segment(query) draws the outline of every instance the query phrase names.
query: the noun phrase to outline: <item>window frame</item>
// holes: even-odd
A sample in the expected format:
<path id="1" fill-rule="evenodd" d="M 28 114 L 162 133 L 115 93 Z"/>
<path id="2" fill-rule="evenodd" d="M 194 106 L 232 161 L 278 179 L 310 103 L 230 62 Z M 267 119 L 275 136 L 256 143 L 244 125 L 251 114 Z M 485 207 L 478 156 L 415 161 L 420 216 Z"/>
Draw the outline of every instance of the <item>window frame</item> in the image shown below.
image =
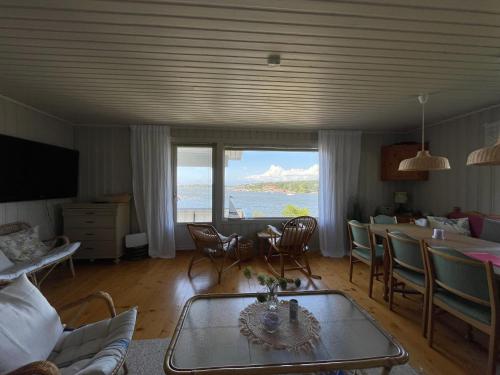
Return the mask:
<path id="1" fill-rule="evenodd" d="M 237 222 L 256 222 L 260 221 L 273 222 L 281 222 L 292 219 L 294 217 L 287 217 L 283 216 L 279 217 L 272 217 L 242 218 L 233 218 L 225 217 L 225 191 L 226 185 L 225 176 L 226 178 L 225 169 L 225 150 L 248 151 L 268 151 L 313 152 L 319 152 L 319 147 L 304 147 L 282 146 L 268 146 L 268 145 L 260 147 L 257 145 L 250 145 L 246 146 L 238 145 L 223 144 L 221 152 L 222 154 L 222 160 L 221 164 L 222 170 L 222 183 L 221 202 L 219 202 L 219 211 L 221 216 L 222 222 L 226 223 Z M 318 197 L 318 209 L 319 207 L 319 195 Z M 319 160 L 319 153 L 318 155 Z"/>
<path id="2" fill-rule="evenodd" d="M 216 194 L 216 175 L 217 161 L 216 159 L 217 145 L 213 143 L 191 143 L 182 142 L 178 143 L 172 143 L 172 169 L 173 173 L 172 174 L 173 205 L 174 225 L 184 225 L 193 223 L 196 224 L 209 224 L 213 225 L 216 221 L 216 213 L 217 211 L 215 198 Z M 177 211 L 177 198 L 178 194 L 177 187 L 177 161 L 178 149 L 183 147 L 190 148 L 211 148 L 212 152 L 212 199 L 211 216 L 212 220 L 209 222 L 178 222 Z"/>

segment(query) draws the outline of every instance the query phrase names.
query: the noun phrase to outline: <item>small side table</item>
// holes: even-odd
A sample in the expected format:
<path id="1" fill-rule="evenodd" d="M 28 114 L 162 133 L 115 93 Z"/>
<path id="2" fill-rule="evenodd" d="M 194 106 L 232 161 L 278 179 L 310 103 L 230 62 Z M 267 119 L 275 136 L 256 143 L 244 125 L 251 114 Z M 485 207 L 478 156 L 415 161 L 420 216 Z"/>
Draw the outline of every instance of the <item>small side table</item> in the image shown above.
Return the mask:
<path id="1" fill-rule="evenodd" d="M 267 243 L 269 247 L 268 241 L 271 237 L 271 235 L 266 231 L 261 231 L 257 233 L 257 236 L 259 244 L 259 256 L 265 255 L 264 254 L 264 253 L 266 249 L 266 245 Z"/>

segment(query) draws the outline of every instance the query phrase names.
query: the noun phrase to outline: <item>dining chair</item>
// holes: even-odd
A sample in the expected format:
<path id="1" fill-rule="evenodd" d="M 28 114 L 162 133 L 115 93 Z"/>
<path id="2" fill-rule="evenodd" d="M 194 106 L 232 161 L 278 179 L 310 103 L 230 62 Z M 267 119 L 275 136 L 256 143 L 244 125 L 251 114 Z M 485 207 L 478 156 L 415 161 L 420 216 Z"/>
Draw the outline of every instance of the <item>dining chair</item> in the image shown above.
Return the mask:
<path id="1" fill-rule="evenodd" d="M 195 244 L 196 250 L 190 261 L 188 271 L 188 276 L 191 277 L 191 272 L 193 265 L 198 263 L 204 260 L 209 259 L 216 269 L 218 276 L 218 283 L 220 285 L 222 274 L 237 264 L 241 270 L 239 251 L 239 240 L 242 238 L 235 233 L 227 237 L 219 233 L 212 225 L 204 224 L 187 224 L 188 230 Z M 232 257 L 237 259 L 226 267 L 227 262 Z"/>
<path id="2" fill-rule="evenodd" d="M 428 306 L 427 304 L 428 298 L 428 279 L 425 266 L 422 245 L 419 241 L 401 232 L 393 232 L 387 231 L 386 237 L 389 256 L 389 309 L 393 311 L 394 292 L 399 292 L 404 294 L 415 293 L 423 294 L 422 333 L 425 338 L 426 334 Z M 398 283 L 402 285 L 403 289 L 398 289 Z M 406 290 L 406 286 L 410 288 L 410 291 Z"/>
<path id="3" fill-rule="evenodd" d="M 493 269 L 491 262 L 482 262 L 474 260 L 451 248 L 433 247 L 424 244 L 424 254 L 428 268 L 429 282 L 429 305 L 427 335 L 429 346 L 433 344 L 434 306 L 436 306 L 464 321 L 471 326 L 489 335 L 489 351 L 487 367 L 487 374 L 495 374 L 495 363 L 497 347 L 498 297 L 497 287 Z"/>
<path id="4" fill-rule="evenodd" d="M 398 224 L 398 220 L 396 216 L 392 216 L 380 214 L 381 215 L 371 216 L 370 217 L 370 223 L 373 224 Z"/>
<path id="5" fill-rule="evenodd" d="M 310 216 L 300 216 L 291 219 L 285 223 L 281 232 L 271 225 L 268 226 L 268 231 L 271 236 L 269 240 L 270 245 L 268 253 L 265 257 L 266 262 L 272 273 L 277 277 L 285 278 L 285 271 L 298 270 L 304 273 L 308 278 L 321 279 L 321 276 L 313 274 L 310 267 L 308 259 L 308 251 L 309 253 L 308 243 L 315 231 L 317 226 L 317 222 L 315 218 Z M 275 270 L 272 264 L 272 259 L 277 257 L 280 259 L 280 271 Z M 294 266 L 289 268 L 285 268 L 285 260 L 289 260 Z"/>
<path id="6" fill-rule="evenodd" d="M 379 267 L 383 262 L 384 247 L 383 244 L 376 244 L 368 224 L 363 224 L 356 220 L 350 220 L 348 223 L 348 229 L 350 248 L 350 256 L 349 281 L 352 282 L 353 263 L 361 262 L 369 266 L 370 277 L 369 284 L 369 297 L 372 298 L 373 283 L 373 279 L 383 274 L 378 272 Z"/>

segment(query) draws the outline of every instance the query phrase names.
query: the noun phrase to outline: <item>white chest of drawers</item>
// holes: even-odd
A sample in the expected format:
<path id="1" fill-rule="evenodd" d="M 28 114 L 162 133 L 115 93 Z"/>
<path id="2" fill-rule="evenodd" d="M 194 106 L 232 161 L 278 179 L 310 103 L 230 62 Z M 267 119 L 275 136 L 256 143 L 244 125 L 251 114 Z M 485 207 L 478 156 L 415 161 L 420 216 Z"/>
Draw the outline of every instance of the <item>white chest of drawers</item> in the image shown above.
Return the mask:
<path id="1" fill-rule="evenodd" d="M 126 203 L 72 203 L 63 205 L 64 230 L 64 234 L 69 237 L 70 241 L 81 241 L 81 246 L 74 256 L 75 259 L 104 259 L 108 258 L 113 259 L 118 262 L 123 252 L 124 240 L 125 235 L 129 233 L 129 205 Z"/>

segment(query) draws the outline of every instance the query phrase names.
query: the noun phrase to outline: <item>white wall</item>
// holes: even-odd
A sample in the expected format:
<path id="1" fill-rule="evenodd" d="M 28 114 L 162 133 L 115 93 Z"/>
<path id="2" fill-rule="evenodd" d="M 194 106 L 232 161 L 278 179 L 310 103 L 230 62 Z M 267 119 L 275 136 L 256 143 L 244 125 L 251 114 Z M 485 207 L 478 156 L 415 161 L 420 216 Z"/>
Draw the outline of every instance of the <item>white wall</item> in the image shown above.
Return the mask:
<path id="1" fill-rule="evenodd" d="M 456 206 L 461 207 L 463 211 L 468 210 L 475 210 L 485 213 L 500 213 L 500 166 L 488 167 L 466 166 L 466 160 L 469 153 L 474 150 L 484 146 L 485 136 L 485 124 L 493 123 L 500 120 L 500 107 L 495 107 L 444 122 L 426 129 L 426 139 L 429 143 L 430 150 L 433 155 L 448 157 L 451 165 L 451 170 L 431 172 L 429 180 L 412 184 L 411 191 L 415 207 L 425 212 L 430 212 L 440 215 L 448 213 Z M 410 134 L 409 139 L 417 141 L 420 134 L 419 130 Z"/>
<path id="2" fill-rule="evenodd" d="M 69 124 L 2 97 L 0 97 L 0 134 L 12 136 L 69 148 L 74 148 L 73 127 Z M 60 232 L 61 226 L 60 204 L 72 200 L 63 199 L 59 200 L 46 200 L 22 202 L 0 203 L 0 225 L 7 223 L 18 221 L 28 222 L 32 225 L 39 225 L 41 237 L 47 239 Z M 7 159 L 1 162 L 8 162 Z"/>

